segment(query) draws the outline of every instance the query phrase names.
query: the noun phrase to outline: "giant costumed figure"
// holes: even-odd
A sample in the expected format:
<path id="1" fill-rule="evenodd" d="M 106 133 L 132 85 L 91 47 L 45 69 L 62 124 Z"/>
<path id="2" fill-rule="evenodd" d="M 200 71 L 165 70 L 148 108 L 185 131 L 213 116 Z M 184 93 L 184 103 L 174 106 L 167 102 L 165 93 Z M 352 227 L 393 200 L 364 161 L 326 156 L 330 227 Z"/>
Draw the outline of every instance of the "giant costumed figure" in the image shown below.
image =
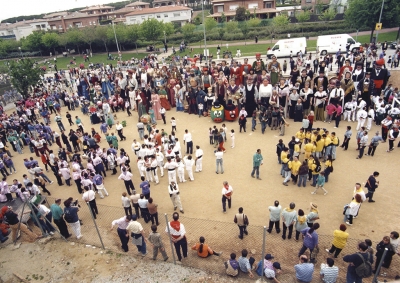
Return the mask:
<path id="1" fill-rule="evenodd" d="M 261 55 L 260 53 L 256 53 L 256 61 L 253 62 L 252 68 L 257 75 L 261 75 L 262 70 L 266 69 L 265 68 L 265 65 L 263 60 L 261 59 Z"/>
<path id="2" fill-rule="evenodd" d="M 374 96 L 378 96 L 380 95 L 382 90 L 386 88 L 386 85 L 389 79 L 390 75 L 387 69 L 383 69 L 382 67 L 385 63 L 384 59 L 380 59 L 375 62 L 375 66 L 371 73 L 371 78 L 374 82 L 375 86 L 375 89 L 373 94 Z"/>

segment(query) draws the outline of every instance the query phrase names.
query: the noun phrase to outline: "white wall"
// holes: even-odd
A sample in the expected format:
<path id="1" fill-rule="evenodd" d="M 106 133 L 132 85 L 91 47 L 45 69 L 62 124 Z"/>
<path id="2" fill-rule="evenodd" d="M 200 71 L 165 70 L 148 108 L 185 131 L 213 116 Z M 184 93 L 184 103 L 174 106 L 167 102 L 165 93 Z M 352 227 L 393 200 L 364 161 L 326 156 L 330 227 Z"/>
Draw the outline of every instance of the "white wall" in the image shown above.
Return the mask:
<path id="1" fill-rule="evenodd" d="M 184 23 L 191 20 L 191 12 L 190 10 L 186 10 L 184 11 L 175 11 L 147 14 L 130 16 L 126 16 L 126 20 L 125 24 L 129 25 L 132 24 L 139 24 L 148 19 L 154 18 L 160 21 L 167 22 L 180 22 Z"/>

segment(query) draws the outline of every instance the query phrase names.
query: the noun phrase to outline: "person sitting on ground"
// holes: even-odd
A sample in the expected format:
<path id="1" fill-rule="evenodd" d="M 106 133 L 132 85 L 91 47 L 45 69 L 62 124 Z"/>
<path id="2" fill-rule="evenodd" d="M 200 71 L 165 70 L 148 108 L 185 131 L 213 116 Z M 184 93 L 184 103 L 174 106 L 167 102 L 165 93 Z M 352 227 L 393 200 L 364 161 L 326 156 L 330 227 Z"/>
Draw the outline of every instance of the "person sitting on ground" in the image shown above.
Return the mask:
<path id="1" fill-rule="evenodd" d="M 339 270 L 340 269 L 336 266 L 334 266 L 334 260 L 331 258 L 327 258 L 326 263 L 327 261 L 327 264 L 323 263 L 321 264 L 320 277 L 324 283 L 335 283 L 337 279 Z"/>
<path id="2" fill-rule="evenodd" d="M 308 283 L 312 281 L 313 274 L 314 270 L 314 264 L 308 262 L 308 257 L 305 255 L 301 255 L 299 258 L 299 262 L 298 264 L 294 266 L 296 273 L 296 277 L 299 282 L 306 282 Z"/>
<path id="3" fill-rule="evenodd" d="M 234 277 L 238 276 L 239 270 L 239 264 L 237 260 L 236 259 L 236 255 L 235 253 L 231 253 L 230 255 L 230 259 L 228 261 L 224 262 L 225 267 L 226 271 L 226 274 L 230 276 Z"/>
<path id="4" fill-rule="evenodd" d="M 253 263 L 254 265 L 255 260 L 253 257 L 247 258 L 248 252 L 245 248 L 244 250 L 243 248 L 241 257 L 239 257 L 238 261 L 240 269 L 243 273 L 247 273 L 251 279 L 252 278 L 254 277 L 252 270 L 254 270 Z"/>
<path id="5" fill-rule="evenodd" d="M 211 255 L 219 256 L 223 253 L 222 252 L 218 253 L 214 251 L 206 244 L 205 243 L 205 239 L 202 235 L 199 240 L 199 243 L 196 243 L 192 248 L 192 250 L 196 250 L 199 257 L 205 258 Z"/>

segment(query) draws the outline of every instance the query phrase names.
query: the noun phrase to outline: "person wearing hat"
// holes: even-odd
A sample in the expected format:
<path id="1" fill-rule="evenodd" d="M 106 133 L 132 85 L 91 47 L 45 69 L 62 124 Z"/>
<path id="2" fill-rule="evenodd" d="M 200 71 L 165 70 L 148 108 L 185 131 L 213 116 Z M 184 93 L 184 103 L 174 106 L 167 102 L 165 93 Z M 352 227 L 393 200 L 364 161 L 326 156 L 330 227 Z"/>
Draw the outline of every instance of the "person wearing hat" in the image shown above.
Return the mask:
<path id="1" fill-rule="evenodd" d="M 310 211 L 307 216 L 307 223 L 308 227 L 312 227 L 315 221 L 319 219 L 318 208 L 317 204 L 316 204 L 312 202 L 310 204 Z"/>
<path id="2" fill-rule="evenodd" d="M 371 106 L 371 96 L 376 95 L 380 96 L 380 92 L 376 94 L 374 93 L 375 87 L 375 82 L 371 77 L 371 73 L 372 69 L 368 68 L 367 69 L 365 74 L 365 78 L 360 81 L 357 86 L 357 90 L 359 95 L 363 101 L 365 101 L 367 106 Z"/>
<path id="3" fill-rule="evenodd" d="M 247 75 L 249 74 L 252 67 L 253 66 L 248 63 L 248 58 L 246 58 L 245 57 L 244 62 L 240 67 L 240 73 L 241 71 L 243 81 L 241 83 L 244 85 L 246 85 L 247 81 Z"/>
<path id="4" fill-rule="evenodd" d="M 266 69 L 265 68 L 265 65 L 263 60 L 261 59 L 261 55 L 260 53 L 256 53 L 256 61 L 254 61 L 252 65 L 252 69 L 254 70 L 255 74 L 260 75 L 261 75 L 262 70 Z"/>
<path id="5" fill-rule="evenodd" d="M 273 264 L 270 260 L 275 258 L 270 254 L 267 254 L 265 257 L 264 262 L 264 275 L 265 275 L 267 279 L 271 280 L 274 282 L 279 283 L 281 282 L 277 280 L 276 276 L 281 273 L 281 267 L 279 262 L 274 262 Z"/>
<path id="6" fill-rule="evenodd" d="M 383 69 L 382 66 L 384 66 L 385 62 L 384 58 L 375 61 L 375 65 L 372 71 L 371 72 L 371 79 L 374 81 L 375 87 L 373 95 L 379 96 L 380 95 L 382 90 L 386 88 L 386 85 L 389 79 L 390 75 L 387 69 Z"/>
<path id="7" fill-rule="evenodd" d="M 361 80 L 363 80 L 365 76 L 365 73 L 363 69 L 363 64 L 362 62 L 358 62 L 355 64 L 355 68 L 352 73 L 352 78 L 354 85 L 354 86 L 357 90 L 357 86 Z"/>

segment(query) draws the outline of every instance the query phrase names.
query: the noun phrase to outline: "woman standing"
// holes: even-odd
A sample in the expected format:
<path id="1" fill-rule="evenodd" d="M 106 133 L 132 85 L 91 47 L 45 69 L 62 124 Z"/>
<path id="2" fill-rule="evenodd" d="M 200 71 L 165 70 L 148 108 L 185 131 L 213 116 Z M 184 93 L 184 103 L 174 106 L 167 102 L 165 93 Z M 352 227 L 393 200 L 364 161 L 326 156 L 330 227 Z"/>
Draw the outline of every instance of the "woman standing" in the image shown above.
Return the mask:
<path id="1" fill-rule="evenodd" d="M 288 101 L 290 106 L 289 111 L 289 118 L 294 119 L 295 107 L 300 96 L 297 91 L 299 91 L 298 90 L 297 86 L 294 86 L 291 90 L 291 92 L 289 96 L 288 97 Z"/>
<path id="2" fill-rule="evenodd" d="M 302 99 L 298 99 L 297 102 L 297 103 L 294 108 L 294 122 L 302 122 L 303 118 L 303 106 Z"/>
<path id="3" fill-rule="evenodd" d="M 337 258 L 338 256 L 345 246 L 347 242 L 349 235 L 347 232 L 345 232 L 347 229 L 346 225 L 342 224 L 340 224 L 339 230 L 334 230 L 333 236 L 334 236 L 331 248 L 329 249 L 325 249 L 331 256 L 333 252 L 334 254 L 334 258 Z"/>
<path id="4" fill-rule="evenodd" d="M 341 80 L 340 85 L 341 87 L 344 91 L 344 97 L 342 103 L 342 109 L 346 103 L 351 101 L 355 89 L 353 79 L 352 81 L 352 76 L 351 72 L 346 72 L 343 79 Z M 369 106 L 371 103 L 369 96 L 367 100 L 366 101 Z"/>
<path id="5" fill-rule="evenodd" d="M 315 120 L 323 121 L 325 120 L 324 109 L 325 102 L 327 98 L 327 93 L 323 90 L 323 86 L 320 86 L 318 90 L 314 95 L 314 102 L 315 116 Z"/>
<path id="6" fill-rule="evenodd" d="M 308 115 L 310 110 L 312 110 L 314 109 L 313 105 L 313 101 L 314 95 L 312 90 L 310 87 L 310 82 L 308 81 L 306 81 L 304 86 L 305 87 L 300 90 L 300 98 L 301 98 L 303 102 L 303 106 L 304 114 L 307 115 Z"/>
<path id="7" fill-rule="evenodd" d="M 287 84 L 286 83 L 285 79 L 281 78 L 277 87 L 276 88 L 277 91 L 279 96 L 279 105 L 282 106 L 285 110 L 285 118 L 286 116 L 286 104 L 287 98 L 289 94 L 289 88 Z"/>
<path id="8" fill-rule="evenodd" d="M 311 202 L 310 205 L 310 211 L 306 218 L 307 218 L 307 224 L 309 228 L 313 227 L 315 221 L 319 219 L 319 215 L 317 207 L 318 207 L 317 204 Z"/>
<path id="9" fill-rule="evenodd" d="M 297 81 L 299 76 L 300 76 L 300 72 L 298 70 L 296 66 L 295 65 L 293 69 L 290 73 L 290 81 L 293 86 L 295 85 Z"/>
<path id="10" fill-rule="evenodd" d="M 299 239 L 299 236 L 302 230 L 306 229 L 308 227 L 306 221 L 306 217 L 304 216 L 305 214 L 303 210 L 301 209 L 299 209 L 298 212 L 295 225 L 295 229 L 296 229 L 295 233 L 295 237 L 296 243 Z"/>
<path id="11" fill-rule="evenodd" d="M 160 99 L 158 94 L 153 91 L 152 90 L 151 99 L 155 116 L 156 120 L 160 120 L 162 119 L 161 114 L 161 104 Z"/>

